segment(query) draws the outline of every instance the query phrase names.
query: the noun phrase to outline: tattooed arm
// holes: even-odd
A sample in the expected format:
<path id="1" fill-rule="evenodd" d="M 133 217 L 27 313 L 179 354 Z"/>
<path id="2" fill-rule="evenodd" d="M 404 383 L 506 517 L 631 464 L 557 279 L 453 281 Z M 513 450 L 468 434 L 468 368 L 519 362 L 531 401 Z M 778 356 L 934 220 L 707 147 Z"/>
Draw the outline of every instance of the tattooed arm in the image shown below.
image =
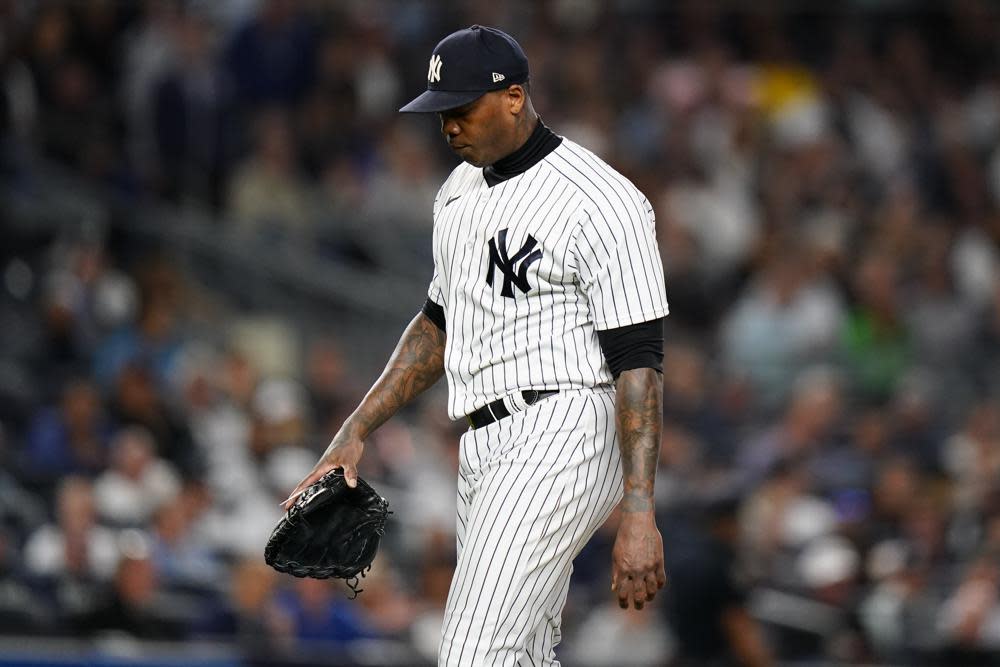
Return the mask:
<path id="1" fill-rule="evenodd" d="M 408 402 L 434 384 L 444 374 L 443 360 L 446 335 L 421 311 L 411 322 L 403 334 L 384 371 L 355 410 L 341 427 L 312 471 L 302 480 L 283 505 L 287 507 L 306 488 L 331 469 L 342 466 L 349 486 L 356 486 L 357 474 L 356 465 L 362 454 L 364 440 Z"/>
<path id="2" fill-rule="evenodd" d="M 662 538 L 655 524 L 654 483 L 660 446 L 662 419 L 662 376 L 651 367 L 622 371 L 616 382 L 616 421 L 622 459 L 624 482 L 624 495 L 621 505 L 621 520 L 613 552 L 612 589 L 617 593 L 620 606 L 625 609 L 631 604 L 640 610 L 666 582 L 664 567 Z"/>

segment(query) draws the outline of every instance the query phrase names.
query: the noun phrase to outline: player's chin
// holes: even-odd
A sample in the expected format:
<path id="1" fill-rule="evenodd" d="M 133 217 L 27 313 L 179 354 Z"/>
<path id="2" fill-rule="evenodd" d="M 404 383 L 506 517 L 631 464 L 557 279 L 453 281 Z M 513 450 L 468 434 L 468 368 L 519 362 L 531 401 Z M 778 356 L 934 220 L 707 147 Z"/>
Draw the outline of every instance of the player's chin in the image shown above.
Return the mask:
<path id="1" fill-rule="evenodd" d="M 483 163 L 482 159 L 476 153 L 472 147 L 465 144 L 464 146 L 452 147 L 452 151 L 464 161 L 476 167 L 483 167 L 487 165 L 487 163 Z"/>

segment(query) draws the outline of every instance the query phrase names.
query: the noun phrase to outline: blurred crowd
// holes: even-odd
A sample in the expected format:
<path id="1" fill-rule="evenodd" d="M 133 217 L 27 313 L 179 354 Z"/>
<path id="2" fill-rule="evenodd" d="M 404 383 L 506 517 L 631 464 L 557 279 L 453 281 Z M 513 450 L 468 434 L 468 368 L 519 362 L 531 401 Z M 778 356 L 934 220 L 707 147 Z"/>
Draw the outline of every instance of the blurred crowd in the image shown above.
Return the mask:
<path id="1" fill-rule="evenodd" d="M 577 559 L 560 652 L 567 664 L 721 664 L 741 651 L 729 630 L 734 610 L 760 628 L 773 655 L 782 660 L 918 664 L 986 664 L 1000 656 L 1000 12 L 991 1 L 853 2 L 801 11 L 793 4 L 571 0 L 410 3 L 391 1 L 0 1 L 0 172 L 5 188 L 60 196 L 32 178 L 35 159 L 58 164 L 119 200 L 167 202 L 178 211 L 209 211 L 213 224 L 266 245 L 284 243 L 327 260 L 392 271 L 405 256 L 427 277 L 431 200 L 454 162 L 436 136 L 436 119 L 399 117 L 397 107 L 424 88 L 427 56 L 439 37 L 472 22 L 499 26 L 516 36 L 530 56 L 534 105 L 550 127 L 594 150 L 634 181 L 654 203 L 671 307 L 664 364 L 664 427 L 657 495 L 671 583 L 664 598 L 642 613 L 618 610 L 607 591 L 614 517 Z M 329 641 L 344 650 L 382 639 L 432 660 L 454 559 L 454 480 L 462 425 L 446 420 L 441 386 L 381 430 L 367 448 L 360 472 L 383 488 L 396 509 L 382 553 L 354 603 L 331 583 L 280 578 L 262 563 L 262 546 L 284 499 L 367 388 L 350 347 L 330 325 L 326 335 L 302 336 L 287 318 L 249 314 L 234 328 L 218 313 L 226 295 L 191 278 L 177 262 L 92 231 L 22 235 L 2 222 L 0 309 L 0 634 L 83 637 L 125 634 L 144 639 L 225 638 L 257 656 L 294 654 Z"/>

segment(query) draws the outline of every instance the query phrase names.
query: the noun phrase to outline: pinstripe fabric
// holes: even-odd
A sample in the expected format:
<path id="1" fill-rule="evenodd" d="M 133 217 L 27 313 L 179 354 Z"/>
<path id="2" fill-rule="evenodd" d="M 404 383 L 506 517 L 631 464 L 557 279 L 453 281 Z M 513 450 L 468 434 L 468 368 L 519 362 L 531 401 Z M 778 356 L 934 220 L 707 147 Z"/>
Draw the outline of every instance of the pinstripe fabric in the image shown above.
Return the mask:
<path id="1" fill-rule="evenodd" d="M 522 412 L 466 434 L 462 437 L 458 492 L 458 565 L 450 588 L 438 665 L 557 665 L 553 649 L 560 639 L 559 624 L 575 557 L 619 501 L 622 491 L 620 460 L 614 426 L 614 393 L 610 389 L 567 392 L 544 400 Z"/>
<path id="2" fill-rule="evenodd" d="M 489 188 L 480 170 L 464 163 L 455 169 L 440 190 L 434 204 L 433 252 L 435 268 L 427 296 L 444 308 L 447 332 L 445 367 L 449 390 L 449 413 L 453 420 L 508 394 L 523 389 L 579 389 L 611 385 L 612 379 L 595 332 L 664 317 L 668 310 L 651 204 L 631 183 L 590 152 L 566 138 L 560 146 L 524 173 Z M 502 296 L 501 279 L 488 284 L 486 278 L 491 265 L 489 242 L 497 243 L 502 229 L 511 256 L 532 237 L 543 256 L 526 267 L 528 293 L 513 289 L 513 298 Z"/>

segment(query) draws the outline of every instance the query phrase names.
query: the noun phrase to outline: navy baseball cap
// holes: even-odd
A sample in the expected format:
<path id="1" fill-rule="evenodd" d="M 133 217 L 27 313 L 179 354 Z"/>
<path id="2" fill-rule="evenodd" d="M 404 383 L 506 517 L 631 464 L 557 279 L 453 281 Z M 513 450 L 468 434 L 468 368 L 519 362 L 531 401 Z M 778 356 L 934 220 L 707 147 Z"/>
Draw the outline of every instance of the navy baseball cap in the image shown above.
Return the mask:
<path id="1" fill-rule="evenodd" d="M 526 82 L 529 76 L 528 61 L 521 47 L 510 35 L 491 27 L 473 25 L 449 35 L 438 43 L 430 58 L 427 79 L 427 90 L 402 108 L 400 112 L 440 112 L 467 104 L 488 92 L 503 89 L 513 84 Z"/>

